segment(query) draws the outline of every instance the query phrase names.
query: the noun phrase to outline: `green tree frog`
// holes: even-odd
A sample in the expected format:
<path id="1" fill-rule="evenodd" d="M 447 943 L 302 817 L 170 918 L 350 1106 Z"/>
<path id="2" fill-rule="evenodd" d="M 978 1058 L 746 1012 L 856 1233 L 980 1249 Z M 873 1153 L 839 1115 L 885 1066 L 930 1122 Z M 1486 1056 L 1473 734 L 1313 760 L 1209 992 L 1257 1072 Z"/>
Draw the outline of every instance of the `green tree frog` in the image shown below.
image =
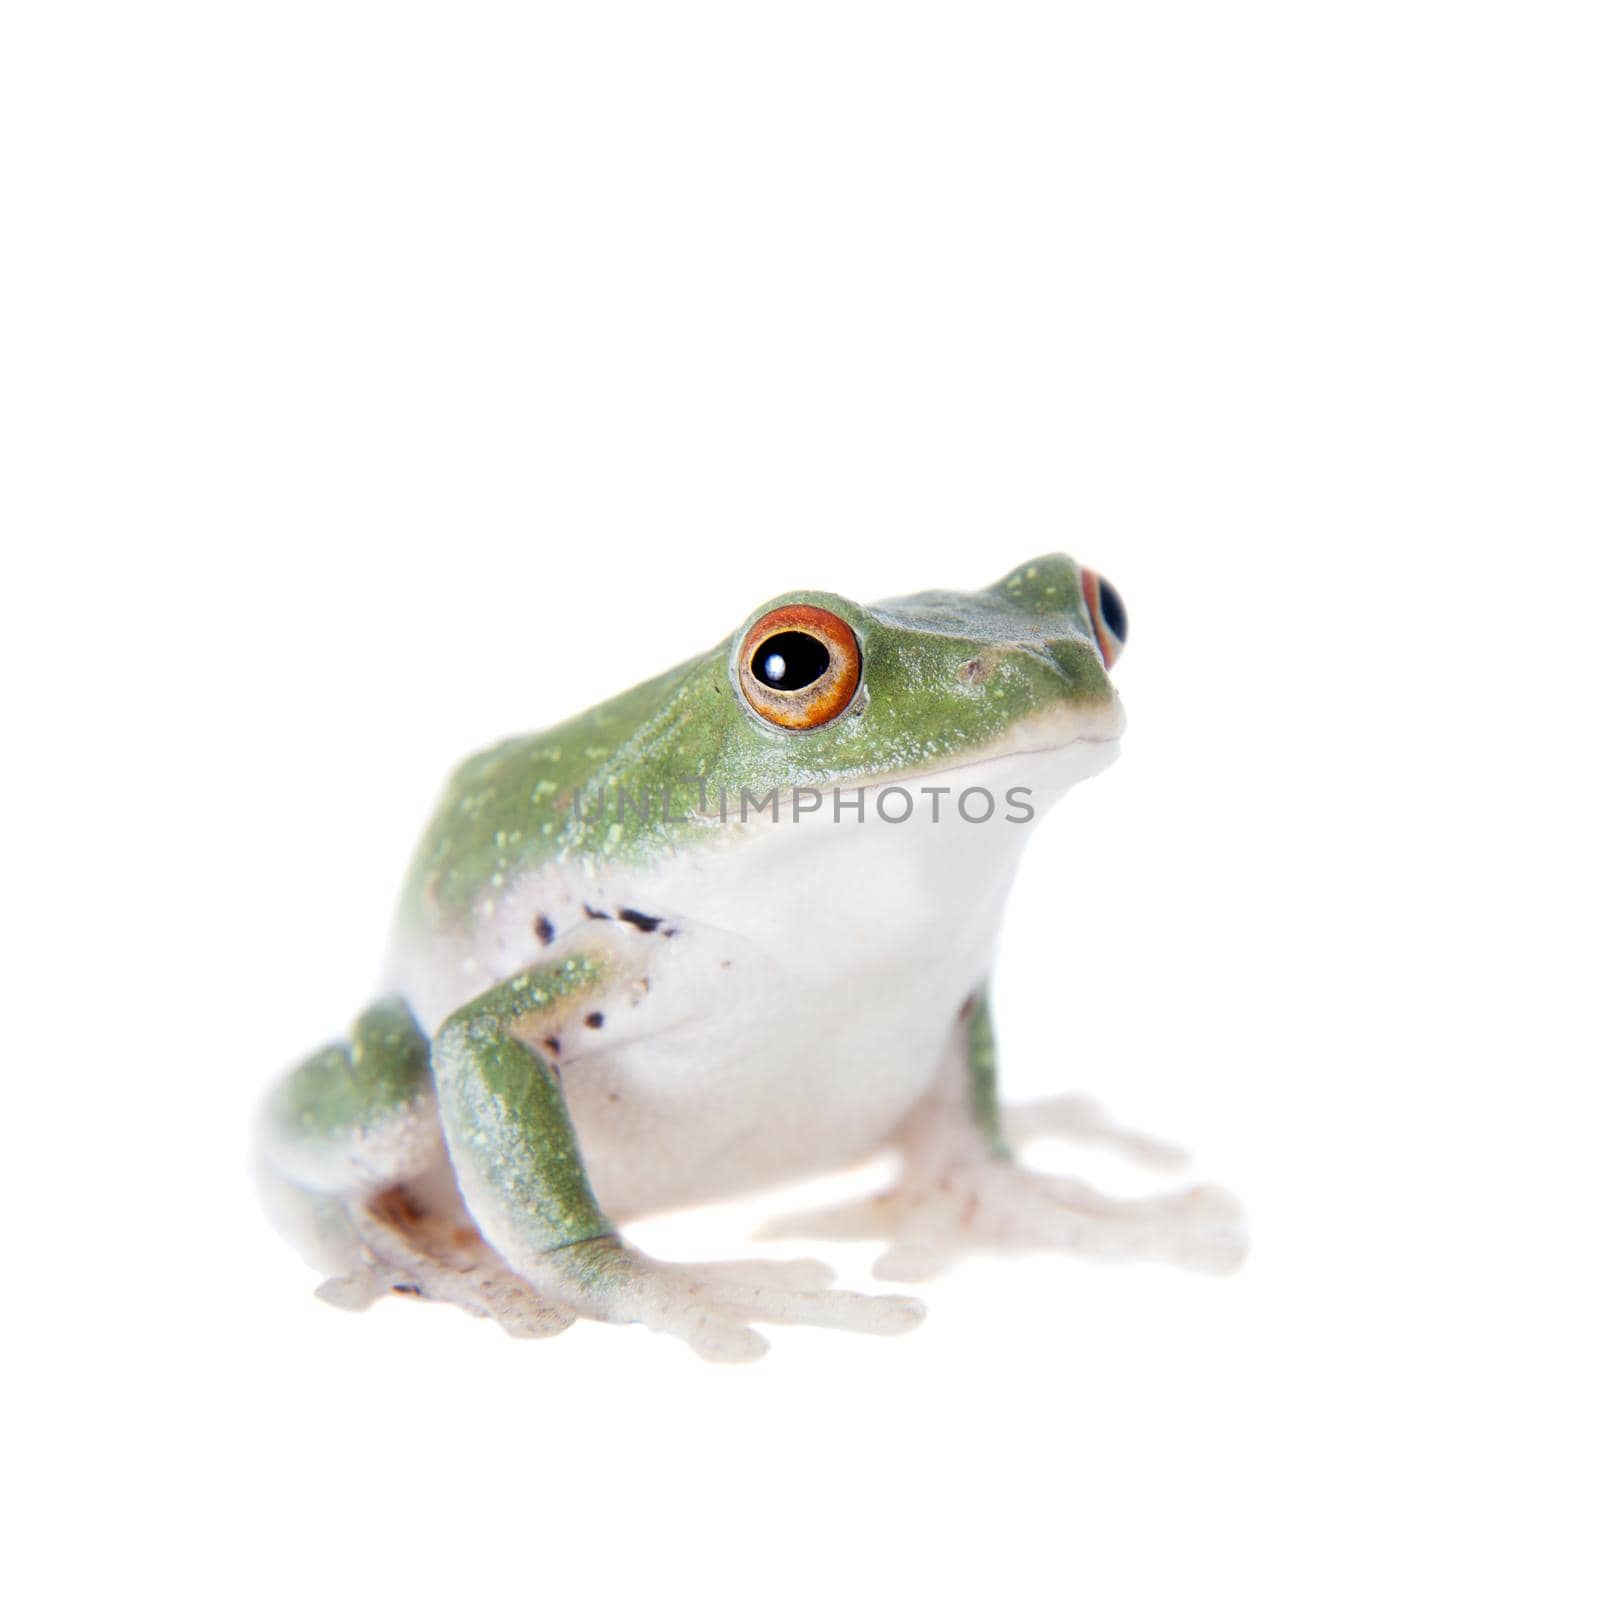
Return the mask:
<path id="1" fill-rule="evenodd" d="M 741 1260 L 687 1266 L 650 1258 L 618 1231 L 630 1218 L 828 1172 L 893 1147 L 902 1165 L 890 1191 L 774 1224 L 770 1236 L 884 1240 L 877 1277 L 918 1282 L 970 1252 L 1055 1249 L 1227 1270 L 1244 1249 L 1235 1202 L 1209 1185 L 1128 1201 L 1020 1165 L 1012 1151 L 1038 1135 L 1078 1136 L 1159 1160 L 1166 1149 L 1105 1122 L 1088 1102 L 1067 1098 L 1002 1110 L 986 989 L 1008 890 L 1033 824 L 1071 786 L 1114 760 L 1124 718 L 1109 672 L 1128 634 L 1124 605 L 1112 585 L 1064 555 L 1033 560 L 979 593 L 929 592 L 870 606 L 811 590 L 770 600 L 715 648 L 549 731 L 511 739 L 467 760 L 451 778 L 409 870 L 395 922 L 384 997 L 269 1092 L 258 1120 L 258 1168 L 273 1218 L 327 1277 L 319 1294 L 352 1309 L 393 1291 L 453 1303 L 525 1337 L 555 1333 L 579 1318 L 647 1324 L 714 1360 L 752 1359 L 767 1347 L 752 1323 L 798 1323 L 894 1334 L 922 1319 L 917 1299 L 834 1290 L 820 1261 Z"/>

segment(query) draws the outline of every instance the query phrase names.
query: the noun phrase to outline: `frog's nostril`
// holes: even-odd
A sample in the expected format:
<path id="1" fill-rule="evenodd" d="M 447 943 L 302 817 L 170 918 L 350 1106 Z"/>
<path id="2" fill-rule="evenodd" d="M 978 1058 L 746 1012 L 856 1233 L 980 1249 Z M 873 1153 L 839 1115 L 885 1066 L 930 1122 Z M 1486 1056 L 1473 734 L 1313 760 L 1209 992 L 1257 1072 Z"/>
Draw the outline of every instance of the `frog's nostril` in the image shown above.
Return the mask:
<path id="1" fill-rule="evenodd" d="M 1119 593 L 1112 584 L 1087 567 L 1082 572 L 1082 590 L 1092 626 L 1107 668 L 1114 664 L 1127 640 L 1128 624 L 1126 609 Z"/>

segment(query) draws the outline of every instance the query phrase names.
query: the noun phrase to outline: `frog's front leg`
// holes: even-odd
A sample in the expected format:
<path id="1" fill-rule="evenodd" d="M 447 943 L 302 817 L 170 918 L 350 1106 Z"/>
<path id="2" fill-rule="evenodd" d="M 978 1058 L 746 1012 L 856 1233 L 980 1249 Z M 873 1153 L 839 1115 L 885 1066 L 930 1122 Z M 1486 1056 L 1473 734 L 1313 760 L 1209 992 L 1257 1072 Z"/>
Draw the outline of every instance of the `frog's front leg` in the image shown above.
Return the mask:
<path id="1" fill-rule="evenodd" d="M 580 1316 L 611 1322 L 640 1322 L 683 1339 L 702 1356 L 715 1360 L 747 1360 L 763 1354 L 767 1342 L 749 1323 L 798 1323 L 885 1334 L 905 1331 L 922 1319 L 921 1303 L 899 1296 L 869 1296 L 824 1289 L 832 1273 L 820 1263 L 759 1261 L 682 1265 L 656 1261 L 622 1242 L 592 1193 L 560 1083 L 556 1039 L 566 1018 L 602 1003 L 606 992 L 634 977 L 625 960 L 601 948 L 545 964 L 511 978 L 455 1013 L 441 1028 L 433 1050 L 442 1125 L 461 1190 L 482 1234 L 517 1273 L 540 1292 Z"/>
<path id="2" fill-rule="evenodd" d="M 888 1240 L 888 1247 L 873 1269 L 880 1278 L 923 1281 L 965 1255 L 1058 1250 L 1117 1260 L 1162 1260 L 1205 1271 L 1227 1272 L 1241 1263 L 1246 1249 L 1238 1204 L 1222 1189 L 1200 1185 L 1139 1199 L 1114 1199 L 1077 1180 L 1031 1171 L 1016 1162 L 1009 1144 L 1057 1134 L 1117 1149 L 1146 1165 L 1170 1165 L 1183 1158 L 1172 1146 L 1116 1127 L 1088 1100 L 1069 1098 L 1037 1102 L 1007 1114 L 998 1100 L 995 1045 L 986 994 L 971 998 L 956 1024 L 936 1085 L 903 1125 L 896 1139 L 904 1167 L 892 1189 L 863 1200 L 780 1219 L 763 1230 L 763 1236 Z"/>

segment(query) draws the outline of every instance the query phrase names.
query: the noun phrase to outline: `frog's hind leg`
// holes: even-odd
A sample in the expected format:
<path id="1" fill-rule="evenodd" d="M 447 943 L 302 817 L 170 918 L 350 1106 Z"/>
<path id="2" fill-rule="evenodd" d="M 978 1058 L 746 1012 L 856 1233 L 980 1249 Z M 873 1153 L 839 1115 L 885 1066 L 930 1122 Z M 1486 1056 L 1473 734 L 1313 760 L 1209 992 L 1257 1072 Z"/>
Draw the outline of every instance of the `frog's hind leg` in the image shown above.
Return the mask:
<path id="1" fill-rule="evenodd" d="M 516 1337 L 539 1337 L 559 1332 L 574 1320 L 571 1313 L 547 1300 L 508 1268 L 484 1241 L 464 1209 L 446 1158 L 434 1096 L 429 1043 L 402 1002 L 384 1000 L 365 1011 L 352 1027 L 350 1041 L 329 1046 L 302 1063 L 270 1092 L 256 1127 L 258 1176 L 267 1208 L 277 1226 L 326 1277 L 318 1296 L 344 1309 L 363 1310 L 387 1292 L 443 1301 L 495 1321 Z"/>
<path id="2" fill-rule="evenodd" d="M 1211 1185 L 1196 1185 L 1132 1199 L 1106 1195 L 1077 1180 L 1028 1169 L 1013 1158 L 1012 1147 L 1048 1137 L 1064 1137 L 1113 1149 L 1146 1166 L 1174 1166 L 1184 1159 L 1174 1147 L 1112 1124 L 1091 1101 L 1073 1097 L 1042 1101 L 1007 1110 L 998 1102 L 993 1035 L 985 999 L 980 994 L 959 1019 L 940 1079 L 896 1135 L 904 1166 L 897 1183 L 884 1193 L 772 1222 L 762 1236 L 886 1240 L 888 1247 L 873 1268 L 877 1277 L 913 1281 L 925 1279 L 967 1255 L 1058 1250 L 1110 1261 L 1161 1261 L 1217 1274 L 1237 1268 L 1247 1251 L 1241 1212 L 1232 1195 Z"/>

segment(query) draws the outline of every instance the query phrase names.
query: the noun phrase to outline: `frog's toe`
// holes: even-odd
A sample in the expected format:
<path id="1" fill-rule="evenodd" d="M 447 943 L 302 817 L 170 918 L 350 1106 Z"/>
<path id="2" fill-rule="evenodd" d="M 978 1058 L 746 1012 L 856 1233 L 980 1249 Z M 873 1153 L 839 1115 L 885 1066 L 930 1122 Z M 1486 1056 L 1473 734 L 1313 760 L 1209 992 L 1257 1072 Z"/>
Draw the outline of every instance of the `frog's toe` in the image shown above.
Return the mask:
<path id="1" fill-rule="evenodd" d="M 738 1321 L 702 1306 L 684 1306 L 662 1310 L 658 1317 L 642 1319 L 657 1331 L 671 1334 L 683 1340 L 700 1358 L 719 1364 L 743 1364 L 759 1359 L 770 1349 L 769 1341 L 757 1331 Z"/>
<path id="2" fill-rule="evenodd" d="M 473 1281 L 473 1297 L 480 1312 L 492 1318 L 507 1335 L 520 1339 L 537 1339 L 551 1337 L 564 1331 L 577 1320 L 575 1311 L 541 1296 L 510 1272 L 484 1272 Z M 474 1310 L 475 1306 L 468 1304 L 465 1309 Z"/>
<path id="3" fill-rule="evenodd" d="M 347 1272 L 326 1279 L 316 1291 L 321 1300 L 345 1310 L 363 1310 L 387 1294 L 453 1305 L 473 1316 L 493 1321 L 514 1338 L 543 1338 L 561 1332 L 576 1319 L 573 1310 L 547 1296 L 509 1268 L 456 1207 L 433 1203 L 416 1193 L 398 1188 L 341 1204 L 352 1255 L 359 1257 Z"/>
<path id="4" fill-rule="evenodd" d="M 1228 1190 L 1220 1185 L 1199 1184 L 1184 1192 L 1189 1215 L 1205 1218 L 1219 1224 L 1243 1224 L 1244 1210 L 1241 1202 Z"/>
<path id="5" fill-rule="evenodd" d="M 1077 1180 L 1032 1172 L 1011 1165 L 994 1164 L 968 1172 L 955 1191 L 961 1207 L 957 1229 L 975 1247 L 1008 1250 L 1060 1250 L 1115 1261 L 1158 1261 L 1206 1272 L 1230 1272 L 1242 1262 L 1246 1248 L 1237 1202 L 1225 1190 L 1203 1185 L 1163 1194 L 1129 1199 L 1108 1196 Z"/>
<path id="6" fill-rule="evenodd" d="M 682 1339 L 701 1357 L 718 1362 L 747 1362 L 765 1353 L 769 1342 L 749 1324 L 758 1323 L 812 1326 L 883 1335 L 905 1332 L 921 1321 L 925 1311 L 920 1302 L 896 1295 L 867 1295 L 819 1287 L 832 1274 L 819 1262 L 732 1261 L 695 1265 L 652 1264 L 633 1257 L 628 1274 L 603 1312 L 609 1320 L 633 1320 Z"/>
<path id="7" fill-rule="evenodd" d="M 366 1310 L 393 1287 L 370 1272 L 355 1272 L 325 1279 L 315 1290 L 317 1297 L 326 1303 L 339 1309 L 355 1312 Z"/>
<path id="8" fill-rule="evenodd" d="M 1122 1259 L 1159 1260 L 1197 1271 L 1220 1274 L 1238 1269 L 1248 1252 L 1241 1205 L 1232 1194 L 1216 1185 L 1196 1185 L 1169 1193 L 1136 1199 L 1111 1198 L 1070 1180 L 1056 1180 L 1055 1198 L 1069 1213 L 1082 1249 Z"/>
<path id="9" fill-rule="evenodd" d="M 978 1254 L 1062 1251 L 1113 1261 L 1157 1260 L 1209 1273 L 1231 1272 L 1247 1252 L 1238 1202 L 1226 1191 L 1206 1184 L 1155 1196 L 1126 1199 L 1106 1195 L 1077 1180 L 1029 1171 L 1008 1161 L 996 1160 L 953 1169 L 926 1183 L 839 1206 L 780 1219 L 767 1231 L 781 1236 L 806 1235 L 842 1239 L 884 1239 L 888 1247 L 872 1268 L 876 1278 L 909 1282 L 926 1282 L 963 1258 Z"/>
<path id="10" fill-rule="evenodd" d="M 785 1261 L 756 1258 L 699 1264 L 694 1270 L 697 1276 L 712 1286 L 722 1281 L 733 1284 L 764 1285 L 772 1288 L 801 1291 L 825 1289 L 837 1275 L 827 1263 L 812 1257 Z"/>
<path id="11" fill-rule="evenodd" d="M 631 1273 L 625 1289 L 603 1307 L 596 1305 L 590 1309 L 607 1320 L 632 1321 L 682 1340 L 701 1358 L 721 1364 L 744 1363 L 758 1359 L 768 1351 L 769 1341 L 747 1325 L 749 1319 L 730 1309 L 714 1291 L 714 1280 L 699 1280 L 690 1272 L 650 1262 L 642 1269 Z"/>
<path id="12" fill-rule="evenodd" d="M 721 1309 L 754 1322 L 810 1326 L 877 1335 L 896 1335 L 910 1331 L 921 1323 L 927 1313 L 922 1301 L 899 1295 L 871 1295 L 835 1290 L 786 1290 L 755 1283 L 719 1287 L 717 1302 Z"/>
<path id="13" fill-rule="evenodd" d="M 684 1294 L 694 1303 L 735 1322 L 812 1326 L 883 1335 L 907 1332 L 922 1320 L 926 1312 L 921 1303 L 903 1296 L 863 1294 L 824 1287 L 834 1275 L 824 1263 L 808 1260 L 786 1262 L 759 1260 L 698 1264 L 668 1269 Z"/>
<path id="14" fill-rule="evenodd" d="M 494 1261 L 486 1247 L 480 1246 L 447 1259 L 414 1256 L 399 1270 L 384 1269 L 369 1276 L 379 1295 L 385 1292 L 426 1301 L 452 1305 L 477 1318 L 493 1321 L 509 1336 L 520 1339 L 548 1338 L 565 1330 L 577 1319 L 575 1311 L 545 1296 L 513 1272 Z M 325 1283 L 317 1293 L 334 1304 L 346 1303 L 328 1291 L 335 1286 Z M 345 1294 L 344 1281 L 340 1280 L 336 1293 Z"/>
<path id="15" fill-rule="evenodd" d="M 1188 1164 L 1189 1154 L 1176 1144 L 1124 1127 L 1110 1120 L 1096 1101 L 1082 1096 L 1058 1096 L 1008 1106 L 1001 1112 L 1005 1140 L 1018 1147 L 1051 1137 L 1112 1149 L 1137 1164 L 1155 1169 L 1176 1169 Z"/>

